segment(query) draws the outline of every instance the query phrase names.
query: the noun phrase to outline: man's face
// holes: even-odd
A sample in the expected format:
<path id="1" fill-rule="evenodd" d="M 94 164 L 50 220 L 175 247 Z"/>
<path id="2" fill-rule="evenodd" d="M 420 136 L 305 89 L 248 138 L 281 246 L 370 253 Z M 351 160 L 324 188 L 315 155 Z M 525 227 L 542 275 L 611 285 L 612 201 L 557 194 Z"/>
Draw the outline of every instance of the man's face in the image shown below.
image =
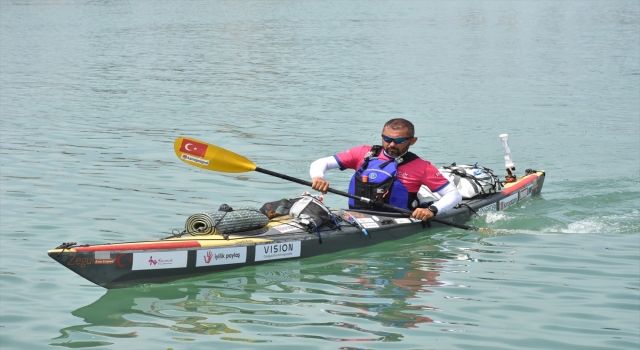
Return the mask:
<path id="1" fill-rule="evenodd" d="M 412 145 L 417 141 L 417 138 L 413 137 L 410 134 L 408 128 L 394 130 L 388 127 L 385 127 L 382 132 L 383 138 L 383 147 L 387 154 L 391 156 L 396 157 L 401 155 L 405 153 L 409 148 Z M 397 138 L 403 138 L 407 140 L 399 144 L 395 142 Z M 395 139 L 388 142 L 383 137 L 385 137 Z"/>

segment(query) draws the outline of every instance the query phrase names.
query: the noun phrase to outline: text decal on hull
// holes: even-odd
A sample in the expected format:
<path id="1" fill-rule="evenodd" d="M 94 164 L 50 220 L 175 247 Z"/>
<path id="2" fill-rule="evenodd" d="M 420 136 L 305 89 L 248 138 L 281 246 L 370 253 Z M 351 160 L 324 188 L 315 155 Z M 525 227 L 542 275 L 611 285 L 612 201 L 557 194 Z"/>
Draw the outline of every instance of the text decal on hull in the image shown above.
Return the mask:
<path id="1" fill-rule="evenodd" d="M 289 258 L 295 257 L 299 257 L 301 253 L 301 241 L 296 241 L 294 242 L 286 242 L 260 245 L 256 245 L 255 257 L 255 261 L 273 260 Z"/>

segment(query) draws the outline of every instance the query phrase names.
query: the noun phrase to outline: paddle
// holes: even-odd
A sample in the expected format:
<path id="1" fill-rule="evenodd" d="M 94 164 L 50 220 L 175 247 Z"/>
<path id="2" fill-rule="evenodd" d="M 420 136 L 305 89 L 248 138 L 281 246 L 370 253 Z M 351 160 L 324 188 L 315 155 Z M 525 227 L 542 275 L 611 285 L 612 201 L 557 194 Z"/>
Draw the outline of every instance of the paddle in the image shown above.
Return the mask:
<path id="1" fill-rule="evenodd" d="M 311 187 L 311 182 L 289 176 L 258 167 L 250 160 L 242 156 L 217 146 L 189 138 L 179 137 L 174 143 L 174 149 L 177 156 L 187 164 L 205 169 L 219 172 L 236 173 L 255 171 Z M 465 225 L 441 219 L 431 218 L 435 222 L 466 230 L 475 231 L 494 232 L 493 230 Z M 353 195 L 349 193 L 329 188 L 326 191 L 331 193 L 368 203 L 372 202 L 370 199 Z M 376 204 L 388 209 L 411 216 L 412 211 L 405 209 L 382 203 L 376 203 Z"/>

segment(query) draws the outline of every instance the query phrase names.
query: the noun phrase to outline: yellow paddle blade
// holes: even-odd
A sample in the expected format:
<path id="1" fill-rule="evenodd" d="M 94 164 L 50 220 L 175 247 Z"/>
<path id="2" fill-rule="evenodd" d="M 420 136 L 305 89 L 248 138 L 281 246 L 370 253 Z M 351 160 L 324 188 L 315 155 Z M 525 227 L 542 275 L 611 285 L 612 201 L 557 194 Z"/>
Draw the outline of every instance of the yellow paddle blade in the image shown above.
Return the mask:
<path id="1" fill-rule="evenodd" d="M 182 137 L 178 137 L 174 143 L 174 149 L 177 156 L 187 164 L 213 171 L 234 173 L 247 172 L 252 171 L 256 169 L 256 165 L 245 157 L 211 144 L 193 139 Z"/>

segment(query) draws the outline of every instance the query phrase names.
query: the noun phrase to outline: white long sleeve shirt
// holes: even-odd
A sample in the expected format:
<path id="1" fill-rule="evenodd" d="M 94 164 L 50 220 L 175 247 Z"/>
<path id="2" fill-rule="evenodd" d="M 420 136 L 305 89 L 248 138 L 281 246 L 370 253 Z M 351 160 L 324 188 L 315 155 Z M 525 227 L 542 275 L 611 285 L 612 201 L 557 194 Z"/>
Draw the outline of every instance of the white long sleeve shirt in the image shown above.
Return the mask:
<path id="1" fill-rule="evenodd" d="M 438 208 L 438 214 L 444 213 L 452 208 L 462 200 L 462 197 L 457 189 L 453 184 L 449 183 L 448 185 L 436 192 L 436 193 L 442 197 L 432 205 Z M 310 174 L 311 178 L 318 177 L 324 178 L 326 171 L 341 168 L 335 157 L 329 156 L 330 157 L 321 158 L 313 162 L 310 167 Z"/>

